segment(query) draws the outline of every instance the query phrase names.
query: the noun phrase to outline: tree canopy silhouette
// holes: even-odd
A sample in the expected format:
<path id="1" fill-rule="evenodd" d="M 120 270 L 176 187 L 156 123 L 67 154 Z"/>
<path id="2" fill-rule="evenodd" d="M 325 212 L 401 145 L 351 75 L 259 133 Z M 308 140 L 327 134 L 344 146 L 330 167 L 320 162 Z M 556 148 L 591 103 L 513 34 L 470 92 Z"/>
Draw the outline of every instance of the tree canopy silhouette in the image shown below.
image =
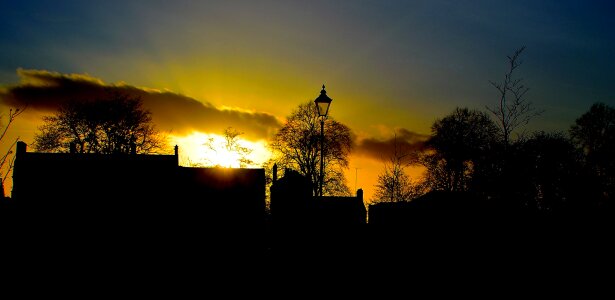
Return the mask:
<path id="1" fill-rule="evenodd" d="M 117 93 L 113 93 L 108 98 L 89 101 L 72 101 L 62 106 L 55 115 L 43 117 L 43 125 L 39 127 L 39 132 L 35 134 L 34 147 L 37 151 L 46 152 L 69 152 L 72 143 L 77 153 L 96 153 L 101 154 L 124 153 L 130 153 L 132 148 L 138 153 L 152 153 L 160 149 L 163 145 L 163 139 L 152 123 L 151 113 L 143 108 L 141 99 Z"/>
<path id="2" fill-rule="evenodd" d="M 601 165 L 610 156 L 615 152 L 615 109 L 602 103 L 596 103 L 591 106 L 590 110 L 578 118 L 570 130 L 571 137 L 575 143 L 584 153 L 589 161 L 594 164 Z"/>
<path id="3" fill-rule="evenodd" d="M 513 147 L 515 151 L 511 158 L 510 171 L 516 176 L 508 177 L 512 181 L 508 183 L 515 187 L 510 190 L 511 196 L 521 201 L 521 205 L 526 208 L 538 211 L 552 211 L 566 209 L 579 208 L 579 201 L 581 197 L 579 193 L 580 179 L 578 175 L 579 167 L 578 152 L 568 138 L 560 133 L 535 132 L 529 139 L 516 142 Z"/>
<path id="4" fill-rule="evenodd" d="M 325 123 L 324 137 L 324 149 L 320 149 L 320 129 L 317 108 L 311 100 L 300 105 L 287 117 L 287 121 L 272 139 L 270 146 L 274 154 L 274 159 L 280 168 L 291 168 L 310 179 L 313 185 L 314 195 L 318 196 L 319 191 L 320 151 L 324 151 L 324 172 L 323 193 L 329 195 L 348 195 L 350 191 L 346 183 L 343 170 L 349 166 L 348 157 L 352 149 L 352 134 L 350 128 L 330 117 Z"/>
<path id="5" fill-rule="evenodd" d="M 427 181 L 433 190 L 458 191 L 466 191 L 469 186 L 473 173 L 481 164 L 481 160 L 488 153 L 495 142 L 498 130 L 496 126 L 486 113 L 465 108 L 457 108 L 451 114 L 435 122 L 432 126 L 432 136 L 427 144 L 432 151 L 422 158 L 422 162 L 427 168 Z"/>
<path id="6" fill-rule="evenodd" d="M 615 191 L 615 159 L 613 155 L 615 152 L 615 109 L 603 103 L 594 103 L 587 112 L 578 118 L 570 130 L 570 135 L 575 145 L 583 152 L 585 160 L 585 166 L 590 176 L 595 178 L 604 197 L 603 201 L 610 199 Z"/>

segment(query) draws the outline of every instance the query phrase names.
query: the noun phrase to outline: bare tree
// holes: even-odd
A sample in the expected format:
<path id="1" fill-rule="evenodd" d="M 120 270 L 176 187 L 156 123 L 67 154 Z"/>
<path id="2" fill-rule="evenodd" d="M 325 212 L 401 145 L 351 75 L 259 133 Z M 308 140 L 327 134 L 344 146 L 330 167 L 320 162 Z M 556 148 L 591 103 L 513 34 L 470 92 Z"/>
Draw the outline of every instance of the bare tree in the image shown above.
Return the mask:
<path id="1" fill-rule="evenodd" d="M 253 149 L 243 146 L 239 138 L 244 133 L 237 130 L 231 127 L 227 127 L 223 133 L 224 141 L 221 145 L 217 145 L 213 138 L 209 138 L 207 142 L 206 141 L 204 145 L 208 147 L 211 150 L 216 153 L 221 149 L 218 148 L 222 147 L 225 152 L 231 153 L 236 155 L 240 166 L 243 168 L 254 164 L 254 161 L 253 161 L 247 157 L 253 152 Z"/>
<path id="2" fill-rule="evenodd" d="M 508 69 L 502 82 L 498 82 L 490 81 L 490 84 L 498 90 L 500 98 L 499 103 L 492 107 L 485 107 L 492 113 L 501 132 L 501 139 L 505 146 L 510 145 L 512 132 L 521 126 L 526 125 L 533 117 L 542 113 L 542 111 L 536 111 L 531 102 L 525 98 L 526 94 L 530 89 L 523 84 L 523 78 L 514 78 L 514 72 L 522 63 L 520 56 L 525 49 L 525 46 L 515 51 L 512 56 L 507 56 L 508 60 Z"/>
<path id="3" fill-rule="evenodd" d="M 425 193 L 422 183 L 411 180 L 406 171 L 406 169 L 417 162 L 416 153 L 403 148 L 397 141 L 397 134 L 395 133 L 393 144 L 393 151 L 388 160 L 384 162 L 384 168 L 381 174 L 379 174 L 373 199 L 373 202 L 388 202 L 409 201 Z"/>
<path id="4" fill-rule="evenodd" d="M 0 197 L 5 198 L 4 187 L 4 183 L 11 173 L 13 169 L 15 159 L 14 150 L 13 150 L 19 138 L 18 136 L 8 147 L 6 151 L 0 159 Z M 4 145 L 4 139 L 11 125 L 15 120 L 25 109 L 11 108 L 7 116 L 7 120 L 2 129 L 1 128 L 2 132 L 0 134 L 0 145 Z M 0 122 L 3 116 L 0 114 Z"/>
<path id="5" fill-rule="evenodd" d="M 319 196 L 320 172 L 320 151 L 324 151 L 324 166 L 323 193 L 330 195 L 349 195 L 350 191 L 346 183 L 343 169 L 348 168 L 348 157 L 352 149 L 352 132 L 346 125 L 336 121 L 330 117 L 325 123 L 324 148 L 320 147 L 320 125 L 316 108 L 312 100 L 302 104 L 288 117 L 286 122 L 273 138 L 270 145 L 275 157 L 275 161 L 281 169 L 288 168 L 294 169 L 311 180 L 315 197 Z"/>

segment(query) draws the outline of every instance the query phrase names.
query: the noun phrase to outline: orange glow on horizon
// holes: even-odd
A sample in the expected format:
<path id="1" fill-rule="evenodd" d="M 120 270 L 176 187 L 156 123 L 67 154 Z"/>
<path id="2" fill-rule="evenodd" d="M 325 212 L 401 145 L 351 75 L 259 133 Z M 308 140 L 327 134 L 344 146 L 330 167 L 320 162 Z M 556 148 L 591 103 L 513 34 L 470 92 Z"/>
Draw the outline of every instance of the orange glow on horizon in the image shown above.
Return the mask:
<path id="1" fill-rule="evenodd" d="M 179 163 L 182 166 L 193 167 L 212 167 L 235 168 L 241 167 L 238 154 L 224 150 L 224 136 L 217 134 L 206 133 L 195 131 L 190 134 L 183 136 L 170 136 L 171 144 L 179 146 Z M 364 202 L 367 205 L 373 202 L 373 196 L 379 175 L 384 166 L 384 161 L 371 158 L 360 155 L 351 154 L 350 158 L 350 167 L 345 172 L 347 184 L 351 191 L 352 195 L 355 195 L 357 189 L 361 188 L 364 192 Z M 271 158 L 271 154 L 269 150 L 267 141 L 261 140 L 255 142 L 239 138 L 239 142 L 242 147 L 252 149 L 252 153 L 246 157 L 254 162 L 244 167 L 250 168 L 262 168 L 264 163 Z M 421 180 L 425 171 L 424 167 L 418 166 L 414 166 L 407 169 L 408 175 L 414 180 Z M 210 149 L 207 143 L 211 138 L 213 143 L 215 150 Z"/>

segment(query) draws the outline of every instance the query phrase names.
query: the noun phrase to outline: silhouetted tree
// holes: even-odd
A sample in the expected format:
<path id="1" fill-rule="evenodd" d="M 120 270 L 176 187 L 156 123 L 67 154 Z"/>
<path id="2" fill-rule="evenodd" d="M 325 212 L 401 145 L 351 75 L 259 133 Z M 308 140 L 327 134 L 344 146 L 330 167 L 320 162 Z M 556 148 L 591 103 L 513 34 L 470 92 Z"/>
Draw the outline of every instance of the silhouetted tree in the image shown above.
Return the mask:
<path id="1" fill-rule="evenodd" d="M 522 63 L 520 56 L 526 47 L 521 47 L 511 56 L 507 56 L 508 60 L 508 69 L 502 82 L 489 81 L 498 91 L 500 99 L 498 104 L 492 107 L 486 107 L 492 113 L 496 120 L 497 125 L 500 130 L 500 136 L 505 147 L 511 144 L 511 134 L 519 127 L 525 125 L 535 116 L 540 114 L 540 111 L 536 111 L 531 102 L 524 97 L 529 90 L 523 83 L 523 78 L 514 78 L 514 72 Z"/>
<path id="2" fill-rule="evenodd" d="M 5 197 L 4 188 L 4 184 L 9 175 L 12 171 L 14 164 L 14 148 L 19 138 L 16 138 L 6 149 L 6 151 L 0 159 L 0 197 Z M 6 120 L 5 124 L 0 123 L 0 126 L 2 126 L 0 137 L 0 149 L 5 149 L 5 137 L 11 125 L 20 114 L 23 113 L 24 109 L 14 108 L 16 109 L 10 108 Z M 4 116 L 0 114 L 0 122 L 1 122 Z"/>
<path id="3" fill-rule="evenodd" d="M 523 206 L 532 210 L 549 211 L 555 211 L 565 209 L 578 209 L 582 195 L 581 179 L 579 175 L 580 166 L 579 161 L 579 153 L 567 137 L 559 133 L 553 133 L 537 132 L 530 139 L 519 141 L 513 145 L 515 154 L 511 158 L 510 171 L 517 175 L 510 184 L 515 187 L 511 191 L 513 197 L 520 201 Z"/>
<path id="4" fill-rule="evenodd" d="M 231 127 L 227 127 L 223 132 L 224 142 L 220 145 L 216 145 L 216 144 L 213 138 L 209 138 L 209 139 L 205 144 L 208 148 L 214 152 L 218 152 L 220 150 L 219 147 L 221 147 L 227 152 L 236 155 L 240 167 L 243 168 L 254 164 L 254 161 L 253 161 L 247 157 L 252 153 L 253 149 L 244 146 L 241 142 L 239 138 L 240 135 L 245 134 Z"/>
<path id="5" fill-rule="evenodd" d="M 393 142 L 393 151 L 388 160 L 384 162 L 384 169 L 378 176 L 378 180 L 375 186 L 375 190 L 373 198 L 373 202 L 389 202 L 408 201 L 424 194 L 424 185 L 411 179 L 407 174 L 406 169 L 413 164 L 417 163 L 417 154 L 408 149 L 404 149 L 397 141 L 396 133 Z"/>
<path id="6" fill-rule="evenodd" d="M 610 157 L 612 159 L 615 148 L 615 109 L 602 103 L 596 103 L 591 106 L 590 110 L 577 119 L 570 130 L 570 135 L 574 142 L 583 152 L 586 155 L 588 162 L 597 168 L 596 172 L 600 173 L 605 166 L 604 164 Z"/>
<path id="7" fill-rule="evenodd" d="M 606 201 L 611 198 L 615 189 L 615 109 L 603 103 L 596 103 L 591 106 L 590 110 L 577 119 L 575 123 L 570 130 L 570 135 L 574 143 L 584 154 L 586 168 L 590 176 L 594 177 L 598 184 L 601 191 L 604 195 L 602 201 Z"/>
<path id="8" fill-rule="evenodd" d="M 314 195 L 318 196 L 319 191 L 320 151 L 324 151 L 324 172 L 323 193 L 327 195 L 346 195 L 351 194 L 344 176 L 343 169 L 348 168 L 348 157 L 352 149 L 352 132 L 346 125 L 336 121 L 330 117 L 325 123 L 325 130 L 324 149 L 320 149 L 320 124 L 317 109 L 314 103 L 310 101 L 298 106 L 287 119 L 283 126 L 272 139 L 270 146 L 274 154 L 274 159 L 280 169 L 289 168 L 294 169 L 311 180 L 313 187 Z"/>
<path id="9" fill-rule="evenodd" d="M 432 190 L 459 191 L 468 191 L 474 172 L 483 165 L 483 159 L 494 145 L 497 137 L 497 128 L 488 115 L 482 112 L 465 108 L 456 108 L 454 112 L 442 119 L 436 121 L 432 126 L 432 136 L 427 143 L 430 151 L 420 159 L 427 168 L 426 181 Z"/>
<path id="10" fill-rule="evenodd" d="M 163 139 L 153 125 L 150 112 L 142 108 L 142 101 L 138 98 L 116 93 L 105 99 L 100 99 L 92 101 L 70 102 L 60 108 L 56 115 L 43 117 L 44 124 L 39 128 L 39 132 L 35 135 L 34 147 L 37 151 L 48 152 L 68 152 L 72 143 L 74 144 L 78 153 L 98 153 L 102 154 L 121 153 L 130 153 L 133 146 L 137 153 L 152 153 L 160 149 L 163 145 Z"/>

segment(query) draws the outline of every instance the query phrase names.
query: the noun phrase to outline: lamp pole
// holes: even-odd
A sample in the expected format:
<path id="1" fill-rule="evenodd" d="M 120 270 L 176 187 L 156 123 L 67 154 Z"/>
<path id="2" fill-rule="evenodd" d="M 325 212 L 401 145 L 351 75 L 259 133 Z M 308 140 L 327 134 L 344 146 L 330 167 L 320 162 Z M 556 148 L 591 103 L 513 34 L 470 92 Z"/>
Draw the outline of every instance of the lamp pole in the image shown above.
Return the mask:
<path id="1" fill-rule="evenodd" d="M 320 161 L 320 185 L 319 190 L 320 196 L 323 196 L 323 187 L 324 175 L 323 171 L 324 167 L 324 121 L 325 117 L 321 116 L 320 119 L 321 128 L 320 137 L 320 152 L 321 156 Z"/>
<path id="2" fill-rule="evenodd" d="M 319 96 L 315 100 L 316 107 L 320 118 L 321 127 L 320 138 L 320 163 L 319 186 L 319 196 L 323 196 L 324 169 L 324 123 L 327 116 L 330 104 L 332 100 L 326 94 L 325 85 L 323 83 L 322 89 Z"/>

